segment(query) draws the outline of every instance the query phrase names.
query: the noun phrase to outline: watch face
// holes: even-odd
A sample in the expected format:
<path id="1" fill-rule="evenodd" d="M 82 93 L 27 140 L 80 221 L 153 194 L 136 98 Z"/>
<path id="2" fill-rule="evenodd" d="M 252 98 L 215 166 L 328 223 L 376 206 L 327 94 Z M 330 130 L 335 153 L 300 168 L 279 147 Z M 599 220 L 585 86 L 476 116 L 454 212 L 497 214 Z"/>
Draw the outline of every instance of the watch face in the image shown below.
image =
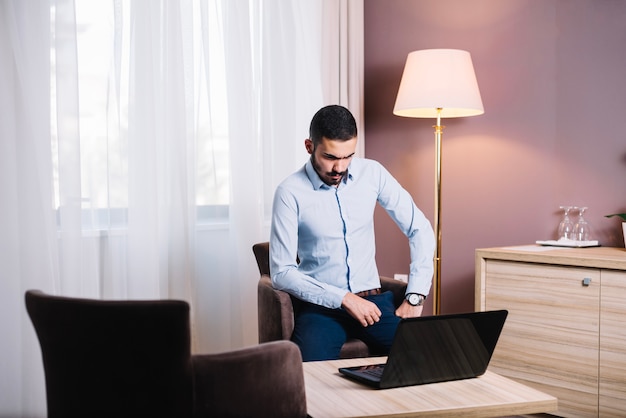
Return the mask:
<path id="1" fill-rule="evenodd" d="M 417 294 L 410 294 L 408 300 L 411 305 L 416 306 L 419 304 L 420 300 L 420 296 Z"/>

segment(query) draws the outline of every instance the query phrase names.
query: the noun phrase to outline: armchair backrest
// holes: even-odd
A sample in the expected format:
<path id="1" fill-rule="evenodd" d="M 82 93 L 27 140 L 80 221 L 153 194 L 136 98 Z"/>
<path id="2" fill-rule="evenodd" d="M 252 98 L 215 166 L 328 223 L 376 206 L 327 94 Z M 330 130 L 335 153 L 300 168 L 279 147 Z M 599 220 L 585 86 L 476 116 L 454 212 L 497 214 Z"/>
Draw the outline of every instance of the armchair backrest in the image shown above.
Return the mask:
<path id="1" fill-rule="evenodd" d="M 260 275 L 270 275 L 269 254 L 269 242 L 261 242 L 253 245 L 253 252 L 255 256 L 259 270 Z"/>
<path id="2" fill-rule="evenodd" d="M 143 301 L 109 301 L 52 296 L 38 291 L 27 291 L 25 296 L 26 306 L 41 346 L 45 374 L 48 417 L 129 417 L 150 416 L 187 417 L 193 414 L 193 389 L 190 346 L 189 306 L 185 301 L 165 300 Z"/>

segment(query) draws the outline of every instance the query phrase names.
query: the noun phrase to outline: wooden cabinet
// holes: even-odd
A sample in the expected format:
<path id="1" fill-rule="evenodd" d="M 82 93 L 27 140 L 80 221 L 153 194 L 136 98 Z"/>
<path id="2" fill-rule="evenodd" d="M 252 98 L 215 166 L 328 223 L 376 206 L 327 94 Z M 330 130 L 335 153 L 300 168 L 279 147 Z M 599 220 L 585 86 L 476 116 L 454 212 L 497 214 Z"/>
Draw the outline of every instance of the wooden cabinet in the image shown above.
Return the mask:
<path id="1" fill-rule="evenodd" d="M 580 249 L 532 246 L 480 249 L 476 251 L 476 310 L 508 309 L 509 315 L 490 365 L 492 370 L 557 397 L 559 401 L 558 415 L 570 417 L 611 416 L 626 416 L 626 250 L 617 248 L 592 248 Z"/>

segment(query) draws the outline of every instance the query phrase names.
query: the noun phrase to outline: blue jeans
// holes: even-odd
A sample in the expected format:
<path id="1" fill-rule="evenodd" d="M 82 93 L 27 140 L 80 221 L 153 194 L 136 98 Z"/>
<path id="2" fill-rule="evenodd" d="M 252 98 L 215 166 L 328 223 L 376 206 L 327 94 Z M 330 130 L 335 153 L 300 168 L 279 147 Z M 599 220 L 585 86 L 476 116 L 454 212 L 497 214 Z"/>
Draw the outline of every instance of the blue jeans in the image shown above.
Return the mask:
<path id="1" fill-rule="evenodd" d="M 377 305 L 382 313 L 380 321 L 370 326 L 364 327 L 342 308 L 332 309 L 309 303 L 302 302 L 296 314 L 295 325 L 292 340 L 299 346 L 304 361 L 310 361 L 338 359 L 341 348 L 348 338 L 358 338 L 367 344 L 371 350 L 382 355 L 387 354 L 391 346 L 400 318 L 395 315 L 395 308 L 392 292 L 385 292 L 378 295 L 366 296 L 365 299 L 369 300 Z"/>

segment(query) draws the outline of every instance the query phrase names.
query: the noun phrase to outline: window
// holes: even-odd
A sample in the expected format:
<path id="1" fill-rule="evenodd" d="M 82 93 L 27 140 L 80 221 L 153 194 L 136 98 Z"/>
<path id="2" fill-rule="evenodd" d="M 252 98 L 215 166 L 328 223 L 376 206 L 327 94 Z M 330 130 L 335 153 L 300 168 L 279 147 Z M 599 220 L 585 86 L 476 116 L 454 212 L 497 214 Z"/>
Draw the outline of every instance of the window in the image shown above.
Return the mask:
<path id="1" fill-rule="evenodd" d="M 124 224 L 129 200 L 129 165 L 135 162 L 129 154 L 129 109 L 133 97 L 132 62 L 131 55 L 137 46 L 134 37 L 136 8 L 130 0 L 99 1 L 75 0 L 76 27 L 66 23 L 52 5 L 51 14 L 51 128 L 55 195 L 54 204 L 56 209 L 68 204 L 80 205 L 83 215 L 83 228 L 98 228 Z M 199 218 L 223 217 L 229 203 L 229 142 L 224 53 L 221 31 L 221 12 L 219 2 L 194 0 L 190 10 L 179 10 L 182 15 L 180 29 L 183 45 L 191 59 L 180 66 L 185 72 L 185 93 L 190 107 L 186 108 L 187 132 L 180 132 L 181 146 L 194 147 L 195 163 L 195 199 Z M 155 44 L 162 43 L 167 35 L 160 34 L 163 39 L 154 39 Z"/>

